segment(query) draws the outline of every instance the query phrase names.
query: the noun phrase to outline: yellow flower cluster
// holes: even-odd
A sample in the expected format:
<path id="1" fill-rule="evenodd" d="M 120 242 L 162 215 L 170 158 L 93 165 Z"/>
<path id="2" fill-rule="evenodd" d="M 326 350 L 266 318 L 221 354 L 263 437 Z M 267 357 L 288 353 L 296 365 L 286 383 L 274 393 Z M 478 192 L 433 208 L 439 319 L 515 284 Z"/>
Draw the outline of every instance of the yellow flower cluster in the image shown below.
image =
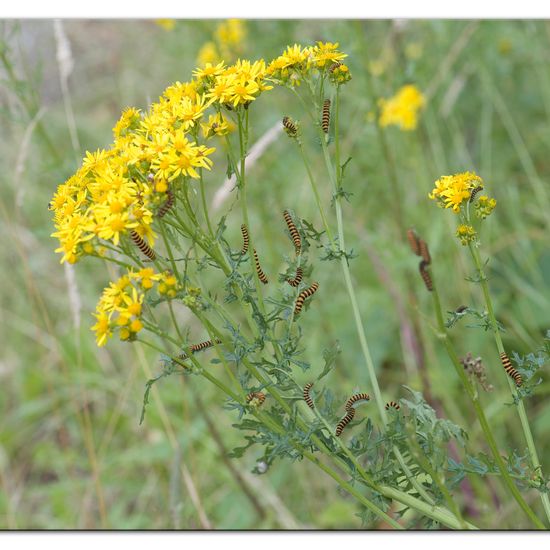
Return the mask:
<path id="1" fill-rule="evenodd" d="M 245 109 L 264 92 L 271 89 L 270 80 L 282 85 L 288 80 L 301 79 L 310 70 L 332 71 L 343 79 L 349 78 L 349 69 L 339 62 L 347 55 L 337 51 L 338 44 L 320 42 L 310 47 L 292 46 L 267 66 L 263 59 L 257 61 L 239 60 L 231 66 L 207 64 L 194 72 L 194 79 L 188 82 L 177 82 L 166 89 L 161 97 L 144 113 L 134 108 L 125 110 L 113 129 L 114 141 L 110 148 L 86 154 L 80 169 L 58 188 L 50 204 L 57 230 L 52 234 L 61 244 L 55 251 L 63 254 L 60 262 L 74 263 L 84 255 L 100 255 L 104 253 L 104 246 L 115 247 L 133 231 L 153 245 L 156 237 L 153 227 L 155 214 L 167 201 L 168 192 L 177 199 L 179 193 L 190 180 L 199 178 L 201 169 L 211 170 L 212 162 L 209 157 L 216 149 L 205 144 L 211 137 L 224 135 L 236 128 L 227 113 Z M 198 133 L 202 128 L 202 144 Z"/>
<path id="2" fill-rule="evenodd" d="M 474 241 L 476 236 L 476 232 L 472 226 L 464 224 L 458 226 L 456 233 L 456 236 L 460 239 L 461 243 L 465 246 Z"/>
<path id="3" fill-rule="evenodd" d="M 455 213 L 459 213 L 462 205 L 470 199 L 472 191 L 479 187 L 483 188 L 483 182 L 481 178 L 473 172 L 458 173 L 460 174 L 442 176 L 435 182 L 435 186 L 431 193 L 428 195 L 430 199 L 437 201 L 439 205 L 448 208 L 452 208 Z"/>
<path id="4" fill-rule="evenodd" d="M 293 86 L 299 86 L 304 77 L 313 70 L 323 71 L 332 69 L 333 74 L 337 69 L 332 65 L 339 63 L 337 75 L 347 75 L 342 78 L 343 83 L 351 78 L 348 67 L 340 62 L 348 55 L 338 51 L 338 43 L 326 43 L 318 42 L 315 46 L 303 47 L 297 44 L 290 46 L 284 51 L 282 55 L 272 61 L 267 68 L 267 74 L 281 84 Z"/>
<path id="5" fill-rule="evenodd" d="M 121 340 L 133 340 L 139 331 L 143 330 L 142 315 L 142 306 L 145 294 L 153 288 L 156 282 L 158 293 L 172 298 L 176 296 L 176 292 L 180 289 L 173 274 L 169 273 L 157 273 L 151 268 L 144 268 L 137 271 L 130 270 L 116 281 L 105 288 L 97 305 L 95 314 L 96 324 L 91 328 L 95 332 L 98 346 L 103 346 L 115 331 Z"/>
<path id="6" fill-rule="evenodd" d="M 379 123 L 382 128 L 391 125 L 399 126 L 403 131 L 410 131 L 416 129 L 418 120 L 418 113 L 425 103 L 425 99 L 423 95 L 415 85 L 405 85 L 392 97 L 388 99 L 381 98 L 378 102 L 380 112 Z"/>
<path id="7" fill-rule="evenodd" d="M 496 206 L 496 200 L 485 195 L 479 197 L 475 206 L 475 212 L 477 217 L 484 219 L 489 215 L 490 215 Z"/>

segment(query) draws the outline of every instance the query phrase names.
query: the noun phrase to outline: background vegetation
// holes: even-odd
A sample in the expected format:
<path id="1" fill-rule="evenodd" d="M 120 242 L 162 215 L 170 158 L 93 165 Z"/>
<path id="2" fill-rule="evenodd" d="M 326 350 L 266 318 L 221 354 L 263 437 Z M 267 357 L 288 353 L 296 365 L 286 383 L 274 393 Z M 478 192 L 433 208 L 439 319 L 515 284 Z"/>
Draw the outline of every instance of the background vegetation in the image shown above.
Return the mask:
<path id="1" fill-rule="evenodd" d="M 242 444 L 242 433 L 231 428 L 237 417 L 226 410 L 216 389 L 197 378 L 168 377 L 156 384 L 144 424 L 138 425 L 146 380 L 160 371 L 159 357 L 142 347 L 113 341 L 105 348 L 97 348 L 89 328 L 95 303 L 109 277 L 103 266 L 85 260 L 73 271 L 59 264 L 48 203 L 57 185 L 74 172 L 85 152 L 109 145 L 112 127 L 125 107 L 146 108 L 171 82 L 189 80 L 201 46 L 215 35 L 219 21 L 178 21 L 171 30 L 151 21 L 65 21 L 56 29 L 53 21 L 4 21 L 0 23 L 0 124 L 2 140 L 0 163 L 1 298 L 0 423 L 0 528 L 234 529 L 361 528 L 357 505 L 305 463 L 276 462 L 265 475 L 251 473 L 262 450 L 253 448 L 240 459 L 227 459 L 227 451 Z M 444 310 L 453 310 L 461 304 L 484 309 L 480 289 L 464 280 L 473 270 L 455 235 L 452 217 L 440 213 L 426 197 L 439 175 L 476 169 L 499 204 L 485 224 L 483 242 L 497 316 L 506 328 L 505 347 L 523 354 L 540 348 L 549 323 L 550 250 L 548 244 L 550 155 L 550 25 L 543 21 L 470 22 L 466 21 L 306 21 L 247 21 L 242 56 L 270 60 L 291 43 L 340 42 L 354 79 L 341 92 L 342 150 L 352 157 L 346 173 L 346 190 L 353 194 L 344 209 L 348 248 L 353 248 L 352 272 L 382 389 L 388 400 L 406 396 L 403 384 L 421 392 L 437 411 L 468 431 L 471 444 L 484 449 L 483 437 L 450 362 L 430 329 L 432 305 L 417 273 L 417 262 L 404 241 L 404 229 L 413 225 L 429 244 Z M 318 220 L 305 171 L 295 148 L 281 133 L 249 171 L 248 195 L 252 219 L 262 240 L 264 267 L 275 273 L 287 248 L 280 211 L 292 207 L 302 218 Z M 369 390 L 347 296 L 336 262 L 325 262 L 315 272 L 323 290 L 309 314 L 305 360 L 318 365 L 324 349 L 338 340 L 343 350 L 328 382 L 338 396 Z M 527 526 L 500 484 L 477 478 L 459 504 L 480 527 L 520 528 Z M 428 99 L 417 131 L 379 130 L 373 117 L 377 98 L 389 96 L 408 81 L 416 84 Z M 496 390 L 484 397 L 485 410 L 504 450 L 523 454 L 525 445 L 505 382 L 501 377 L 490 381 Z M 526 405 L 544 471 L 550 471 L 550 382 L 543 369 L 543 381 Z M 303 118 L 300 105 L 281 89 L 261 96 L 261 108 L 251 110 L 251 126 L 259 138 L 286 115 Z M 490 334 L 462 323 L 451 331 L 459 352 L 482 356 L 495 372 L 498 359 Z M 240 243 L 239 216 L 229 216 L 227 238 Z M 420 348 L 406 338 L 411 319 L 416 319 L 421 337 Z M 525 497 L 535 510 L 542 511 L 535 491 Z M 63 72 L 70 62 L 74 65 L 65 90 Z M 307 145 L 312 155 L 320 155 L 313 137 Z M 70 46 L 70 58 L 63 58 L 63 38 Z M 328 184 L 323 187 L 325 204 L 331 199 Z M 389 184 L 394 170 L 398 186 Z"/>

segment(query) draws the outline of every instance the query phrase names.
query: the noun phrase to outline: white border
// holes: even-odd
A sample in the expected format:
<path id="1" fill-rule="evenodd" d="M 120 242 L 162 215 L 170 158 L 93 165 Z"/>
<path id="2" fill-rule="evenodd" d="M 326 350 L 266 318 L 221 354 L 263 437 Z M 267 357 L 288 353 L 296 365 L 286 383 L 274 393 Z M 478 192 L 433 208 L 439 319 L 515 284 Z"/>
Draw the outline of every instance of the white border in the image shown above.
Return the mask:
<path id="1" fill-rule="evenodd" d="M 273 2 L 246 0 L 221 0 L 191 1 L 157 0 L 150 2 L 99 0 L 84 2 L 61 0 L 21 0 L 14 2 L 3 0 L 0 6 L 0 18 L 120 18 L 127 19 L 168 17 L 190 19 L 238 17 L 243 18 L 296 19 L 327 18 L 408 18 L 509 19 L 550 18 L 550 3 L 539 0 L 523 0 L 519 2 L 481 2 L 477 0 L 461 0 L 457 2 L 444 2 L 432 0 L 339 0 L 331 2 L 284 0 Z"/>

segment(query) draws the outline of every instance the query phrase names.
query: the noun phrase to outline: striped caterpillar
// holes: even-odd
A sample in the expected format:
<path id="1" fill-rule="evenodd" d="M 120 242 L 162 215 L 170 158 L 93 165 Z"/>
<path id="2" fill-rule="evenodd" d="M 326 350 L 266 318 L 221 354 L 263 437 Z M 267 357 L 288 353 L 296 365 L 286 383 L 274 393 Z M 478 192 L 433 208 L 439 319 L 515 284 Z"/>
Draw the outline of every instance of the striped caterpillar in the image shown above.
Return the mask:
<path id="1" fill-rule="evenodd" d="M 264 402 L 266 398 L 266 395 L 262 392 L 250 392 L 246 397 L 246 401 L 247 403 L 257 407 L 261 406 Z"/>
<path id="2" fill-rule="evenodd" d="M 329 130 L 330 120 L 330 109 L 331 103 L 330 99 L 325 99 L 323 104 L 321 125 L 322 129 L 325 134 L 328 134 Z"/>
<path id="3" fill-rule="evenodd" d="M 268 284 L 268 279 L 267 277 L 261 268 L 258 256 L 256 251 L 254 248 L 254 258 L 256 271 L 259 279 L 263 284 Z"/>
<path id="4" fill-rule="evenodd" d="M 419 242 L 419 238 L 415 231 L 411 228 L 410 227 L 407 231 L 407 237 L 412 251 L 415 255 L 419 256 L 421 255 L 420 250 Z"/>
<path id="5" fill-rule="evenodd" d="M 476 196 L 483 188 L 483 186 L 478 186 L 472 190 L 468 202 L 470 203 L 474 202 Z"/>
<path id="6" fill-rule="evenodd" d="M 319 286 L 318 282 L 314 282 L 310 287 L 304 290 L 299 294 L 295 305 L 294 314 L 297 315 L 301 312 L 305 299 L 313 295 L 317 290 Z"/>
<path id="7" fill-rule="evenodd" d="M 291 236 L 294 244 L 295 248 L 296 255 L 299 255 L 301 250 L 301 238 L 299 233 L 294 223 L 290 214 L 287 210 L 284 210 L 283 215 Z"/>
<path id="8" fill-rule="evenodd" d="M 419 265 L 419 268 L 420 274 L 423 280 L 428 291 L 433 291 L 433 284 L 431 276 L 426 267 L 427 264 L 425 260 L 422 260 Z"/>
<path id="9" fill-rule="evenodd" d="M 506 372 L 515 382 L 516 386 L 521 387 L 523 382 L 522 378 L 519 372 L 513 367 L 509 358 L 504 351 L 500 356 L 501 361 Z"/>
<path id="10" fill-rule="evenodd" d="M 202 351 L 211 347 L 214 345 L 211 339 L 197 344 L 194 344 L 189 347 L 190 350 L 193 354 L 197 352 Z M 181 354 L 178 358 L 182 360 L 187 359 L 188 355 L 184 353 L 185 354 Z M 221 340 L 217 339 L 215 339 L 215 343 L 218 344 L 222 344 Z"/>
<path id="11" fill-rule="evenodd" d="M 172 207 L 174 203 L 175 198 L 173 193 L 169 188 L 166 192 L 167 198 L 166 200 L 158 210 L 157 213 L 157 217 L 160 218 L 164 217 L 166 214 Z"/>
<path id="12" fill-rule="evenodd" d="M 241 230 L 243 238 L 243 244 L 241 252 L 241 256 L 247 253 L 249 246 L 249 235 L 248 230 L 246 224 L 242 224 L 241 226 Z"/>
<path id="13" fill-rule="evenodd" d="M 156 254 L 154 251 L 136 231 L 132 229 L 130 232 L 130 237 L 134 243 L 140 250 L 143 254 L 149 258 L 149 259 L 154 261 L 156 258 Z"/>
<path id="14" fill-rule="evenodd" d="M 337 425 L 335 432 L 335 436 L 340 436 L 343 430 L 353 419 L 355 415 L 355 410 L 354 408 L 350 408 L 342 419 Z"/>
<path id="15" fill-rule="evenodd" d="M 314 404 L 312 399 L 310 395 L 310 390 L 313 386 L 313 383 L 308 383 L 304 386 L 303 391 L 303 396 L 304 400 L 308 406 L 312 409 L 314 409 Z"/>
<path id="16" fill-rule="evenodd" d="M 346 411 L 355 410 L 354 404 L 361 401 L 370 401 L 370 397 L 368 394 L 364 393 L 358 393 L 360 394 L 355 394 L 350 397 L 346 403 L 345 406 Z"/>
<path id="17" fill-rule="evenodd" d="M 288 284 L 292 286 L 293 287 L 297 287 L 300 283 L 302 281 L 303 275 L 303 269 L 299 266 L 296 270 L 296 274 L 294 278 L 290 279 L 287 279 Z"/>
<path id="18" fill-rule="evenodd" d="M 329 72 L 332 73 L 334 72 L 334 70 L 342 65 L 342 63 L 338 61 L 335 61 L 329 68 Z"/>
<path id="19" fill-rule="evenodd" d="M 396 410 L 400 410 L 400 405 L 394 401 L 391 401 L 387 403 L 386 402 L 385 409 L 388 410 L 391 408 L 395 409 Z"/>
<path id="20" fill-rule="evenodd" d="M 294 123 L 290 117 L 286 116 L 282 119 L 282 123 L 285 130 L 287 134 L 291 137 L 295 137 L 297 134 L 298 129 L 297 128 L 296 124 Z"/>
<path id="21" fill-rule="evenodd" d="M 431 258 L 428 247 L 427 243 L 422 239 L 419 239 L 419 251 L 426 265 L 430 265 L 431 263 Z"/>

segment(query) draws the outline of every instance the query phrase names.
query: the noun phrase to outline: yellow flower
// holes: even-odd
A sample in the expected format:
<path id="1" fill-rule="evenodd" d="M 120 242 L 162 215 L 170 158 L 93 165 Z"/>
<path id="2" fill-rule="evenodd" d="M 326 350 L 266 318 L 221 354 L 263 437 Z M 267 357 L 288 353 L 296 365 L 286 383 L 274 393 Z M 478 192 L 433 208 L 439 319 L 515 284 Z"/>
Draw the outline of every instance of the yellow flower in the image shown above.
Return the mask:
<path id="1" fill-rule="evenodd" d="M 198 53 L 196 62 L 198 66 L 214 65 L 220 62 L 221 58 L 215 43 L 211 41 L 208 41 L 201 47 Z"/>
<path id="2" fill-rule="evenodd" d="M 415 130 L 417 123 L 419 110 L 425 105 L 425 98 L 415 85 L 406 85 L 399 90 L 396 95 L 388 99 L 379 99 L 380 114 L 379 123 L 381 127 L 385 127 L 389 125 L 396 125 L 405 131 Z"/>
<path id="3" fill-rule="evenodd" d="M 485 195 L 480 196 L 475 206 L 475 212 L 477 217 L 484 219 L 489 215 L 490 215 L 496 206 L 496 200 Z"/>
<path id="4" fill-rule="evenodd" d="M 462 204 L 470 199 L 471 191 L 479 186 L 483 186 L 483 182 L 481 178 L 473 172 L 465 172 L 449 176 L 443 176 L 436 181 L 434 189 L 428 196 L 430 199 L 438 201 L 438 204 L 446 208 L 451 208 L 455 213 L 459 213 Z"/>
<path id="5" fill-rule="evenodd" d="M 161 19 L 155 19 L 154 21 L 158 26 L 162 27 L 165 31 L 169 31 L 173 30 L 177 22 L 173 19 L 166 19 L 159 18 Z"/>
<path id="6" fill-rule="evenodd" d="M 476 236 L 476 233 L 473 227 L 469 225 L 462 224 L 457 227 L 456 236 L 460 239 L 461 243 L 465 246 L 474 241 Z"/>
<path id="7" fill-rule="evenodd" d="M 97 320 L 96 324 L 91 327 L 91 331 L 92 330 L 96 332 L 96 341 L 98 346 L 100 347 L 104 346 L 108 338 L 112 336 L 112 332 L 110 323 L 109 318 L 107 314 L 103 312 L 98 312 L 100 313 L 94 314 Z"/>

